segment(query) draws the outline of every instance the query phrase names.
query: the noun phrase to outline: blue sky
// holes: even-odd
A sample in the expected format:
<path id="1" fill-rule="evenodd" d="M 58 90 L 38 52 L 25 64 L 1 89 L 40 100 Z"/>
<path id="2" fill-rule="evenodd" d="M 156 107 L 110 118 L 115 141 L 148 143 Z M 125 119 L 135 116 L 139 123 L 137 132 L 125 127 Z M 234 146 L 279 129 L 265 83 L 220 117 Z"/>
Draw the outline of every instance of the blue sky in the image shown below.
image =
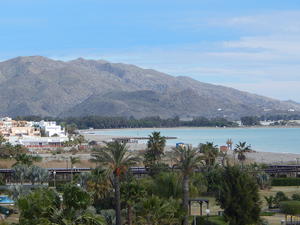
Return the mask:
<path id="1" fill-rule="evenodd" d="M 190 76 L 200 81 L 224 85 L 255 93 L 285 100 L 292 99 L 300 102 L 300 4 L 299 0 L 201 0 L 98 0 L 0 0 L 0 61 L 21 55 L 41 55 L 57 59 L 67 60 L 82 57 L 135 64 L 147 68 L 153 68 L 176 76 L 181 75 Z"/>

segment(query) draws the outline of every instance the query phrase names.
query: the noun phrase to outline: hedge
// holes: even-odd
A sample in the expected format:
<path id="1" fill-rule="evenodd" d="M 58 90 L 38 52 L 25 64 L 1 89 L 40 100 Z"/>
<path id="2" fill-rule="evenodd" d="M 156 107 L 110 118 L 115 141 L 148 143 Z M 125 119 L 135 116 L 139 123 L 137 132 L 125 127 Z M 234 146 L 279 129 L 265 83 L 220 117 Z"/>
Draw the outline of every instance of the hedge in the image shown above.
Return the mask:
<path id="1" fill-rule="evenodd" d="M 300 178 L 294 178 L 288 177 L 290 178 L 273 178 L 272 181 L 271 185 L 274 186 L 300 186 Z"/>
<path id="2" fill-rule="evenodd" d="M 208 218 L 205 216 L 201 216 L 203 217 L 198 216 L 197 219 L 197 220 L 196 224 L 199 225 L 225 225 L 229 224 L 225 222 L 223 218 L 224 217 L 218 216 L 209 216 Z"/>
<path id="3" fill-rule="evenodd" d="M 280 208 L 281 212 L 289 215 L 299 215 L 300 213 L 300 201 L 282 201 L 284 202 L 280 202 Z"/>
<path id="4" fill-rule="evenodd" d="M 260 216 L 273 216 L 277 213 L 273 212 L 262 212 L 261 211 Z"/>

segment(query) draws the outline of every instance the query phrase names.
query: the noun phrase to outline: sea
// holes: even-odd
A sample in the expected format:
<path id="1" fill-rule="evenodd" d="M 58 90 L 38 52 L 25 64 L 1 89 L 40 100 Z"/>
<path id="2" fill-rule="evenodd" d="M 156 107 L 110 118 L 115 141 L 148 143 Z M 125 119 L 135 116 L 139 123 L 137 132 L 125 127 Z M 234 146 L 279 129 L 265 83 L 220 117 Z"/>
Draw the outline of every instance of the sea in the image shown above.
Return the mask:
<path id="1" fill-rule="evenodd" d="M 246 142 L 251 146 L 253 150 L 267 152 L 290 153 L 300 153 L 300 128 L 154 128 L 144 129 L 135 128 L 131 129 L 120 129 L 90 130 L 86 133 L 92 133 L 96 135 L 128 136 L 141 137 L 146 137 L 154 131 L 161 132 L 161 136 L 172 137 L 177 137 L 177 139 L 171 139 L 167 141 L 167 145 L 176 145 L 176 143 L 182 143 L 191 144 L 195 147 L 201 143 L 212 142 L 218 146 L 225 145 L 228 139 L 232 139 L 234 147 L 239 142 Z M 142 143 L 147 141 L 138 141 Z"/>

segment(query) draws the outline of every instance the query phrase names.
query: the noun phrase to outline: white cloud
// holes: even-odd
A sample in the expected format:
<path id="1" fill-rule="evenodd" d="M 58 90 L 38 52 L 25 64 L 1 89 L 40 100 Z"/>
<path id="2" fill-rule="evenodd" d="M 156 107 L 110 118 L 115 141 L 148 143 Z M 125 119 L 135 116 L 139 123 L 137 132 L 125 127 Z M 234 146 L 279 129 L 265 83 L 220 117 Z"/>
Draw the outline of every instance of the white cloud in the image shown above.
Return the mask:
<path id="1" fill-rule="evenodd" d="M 299 95 L 299 93 L 300 81 L 279 81 L 281 82 L 268 80 L 269 81 L 265 81 L 258 83 L 252 84 L 246 83 L 228 83 L 225 85 L 245 91 L 251 92 L 254 93 L 258 93 L 262 95 L 269 96 L 277 99 L 286 100 L 295 100 L 299 102 L 300 102 Z"/>
<path id="2" fill-rule="evenodd" d="M 292 99 L 300 101 L 300 11 L 278 11 L 264 14 L 217 19 L 210 21 L 209 25 L 214 29 L 218 26 L 228 29 L 228 33 L 232 30 L 241 32 L 240 38 L 233 40 L 208 41 L 180 46 L 147 47 L 131 49 L 126 49 L 115 52 L 106 51 L 99 54 L 97 50 L 83 52 L 83 54 L 77 54 L 77 56 L 86 56 L 89 58 L 101 58 L 117 62 L 122 62 L 134 64 L 147 68 L 152 68 L 175 75 L 186 75 L 202 81 L 228 85 L 240 89 L 276 98 L 285 99 Z M 70 58 L 68 55 L 60 57 Z M 194 29 L 195 27 L 189 26 Z"/>
<path id="3" fill-rule="evenodd" d="M 240 16 L 222 19 L 223 20 L 215 20 L 213 24 L 223 26 L 227 26 L 237 28 L 244 30 L 260 32 L 275 32 L 283 34 L 286 33 L 300 33 L 300 11 L 274 11 L 261 14 L 245 16 Z"/>

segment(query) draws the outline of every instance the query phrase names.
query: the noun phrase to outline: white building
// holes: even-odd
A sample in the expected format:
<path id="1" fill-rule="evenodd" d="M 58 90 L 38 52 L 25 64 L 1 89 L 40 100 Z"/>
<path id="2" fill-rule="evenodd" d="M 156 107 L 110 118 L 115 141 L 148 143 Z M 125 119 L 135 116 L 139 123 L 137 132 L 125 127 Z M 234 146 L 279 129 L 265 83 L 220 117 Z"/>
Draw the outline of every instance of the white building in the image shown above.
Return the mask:
<path id="1" fill-rule="evenodd" d="M 0 118 L 0 124 L 2 129 L 9 129 L 13 126 L 13 122 L 12 118 L 8 117 L 2 117 L 4 118 Z"/>
<path id="2" fill-rule="evenodd" d="M 9 142 L 13 145 L 22 145 L 28 147 L 40 147 L 57 146 L 61 146 L 65 141 L 69 141 L 67 137 L 41 137 L 25 136 L 21 137 L 11 136 L 13 137 L 9 137 Z"/>
<path id="3" fill-rule="evenodd" d="M 65 129 L 59 125 L 57 125 L 55 121 L 43 121 L 43 120 L 39 122 L 35 122 L 34 125 L 38 126 L 43 130 L 44 130 L 46 135 L 50 137 L 56 136 L 61 137 L 66 137 Z"/>

